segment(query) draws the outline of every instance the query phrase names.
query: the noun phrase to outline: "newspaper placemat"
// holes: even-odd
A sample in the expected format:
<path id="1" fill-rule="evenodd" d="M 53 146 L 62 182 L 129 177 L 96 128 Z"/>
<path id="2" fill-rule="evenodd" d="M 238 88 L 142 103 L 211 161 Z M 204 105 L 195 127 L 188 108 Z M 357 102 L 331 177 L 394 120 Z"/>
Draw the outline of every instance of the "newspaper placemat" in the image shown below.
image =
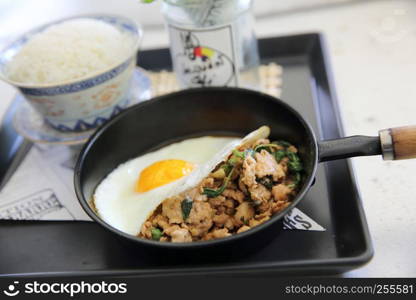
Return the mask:
<path id="1" fill-rule="evenodd" d="M 32 148 L 8 183 L 0 193 L 0 219 L 23 220 L 56 220 L 92 221 L 83 210 L 76 199 L 73 183 L 73 173 L 76 160 L 81 146 L 50 145 L 36 144 Z M 278 97 L 281 93 L 282 79 L 282 69 L 278 64 L 272 64 L 260 66 L 260 79 L 262 91 Z M 179 90 L 174 74 L 170 72 L 164 71 L 160 72 L 148 72 L 152 82 L 152 95 L 155 96 Z M 285 218 L 284 224 L 286 229 L 291 229 L 321 231 L 325 230 L 322 226 L 295 207 Z"/>

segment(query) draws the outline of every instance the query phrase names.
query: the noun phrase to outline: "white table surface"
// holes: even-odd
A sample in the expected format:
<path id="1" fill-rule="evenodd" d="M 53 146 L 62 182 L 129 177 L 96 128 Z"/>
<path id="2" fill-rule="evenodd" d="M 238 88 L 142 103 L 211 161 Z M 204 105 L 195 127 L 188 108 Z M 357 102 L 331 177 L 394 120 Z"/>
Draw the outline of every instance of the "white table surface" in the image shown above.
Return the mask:
<path id="1" fill-rule="evenodd" d="M 255 11 L 258 16 L 256 27 L 258 37 L 282 35 L 306 32 L 323 32 L 326 36 L 336 89 L 341 108 L 346 135 L 362 134 L 375 136 L 379 129 L 404 125 L 415 124 L 416 98 L 416 1 L 409 0 L 383 1 L 335 1 L 350 3 L 342 5 L 332 5 L 311 10 L 298 9 L 306 4 L 311 5 L 310 0 L 273 1 L 267 0 L 255 0 Z M 362 268 L 346 273 L 345 277 L 416 277 L 416 160 L 393 162 L 383 162 L 380 157 L 352 159 L 374 245 L 375 255 L 371 262 Z M 166 47 L 168 43 L 167 35 L 164 30 L 158 4 L 142 5 L 136 0 L 2 0 L 0 4 L 0 46 L 18 34 L 36 25 L 66 16 L 81 13 L 101 12 L 121 14 L 137 19 L 144 24 L 145 33 L 142 49 Z M 0 117 L 13 98 L 16 90 L 0 81 Z M 328 3 L 332 0 L 313 0 L 313 4 Z"/>

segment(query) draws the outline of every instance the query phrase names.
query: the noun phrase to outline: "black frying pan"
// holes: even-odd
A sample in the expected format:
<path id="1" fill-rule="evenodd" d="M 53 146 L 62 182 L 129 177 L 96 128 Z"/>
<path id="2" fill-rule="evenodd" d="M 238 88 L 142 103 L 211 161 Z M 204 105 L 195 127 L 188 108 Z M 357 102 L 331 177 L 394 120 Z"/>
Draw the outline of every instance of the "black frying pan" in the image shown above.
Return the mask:
<path id="1" fill-rule="evenodd" d="M 132 242 L 154 248 L 171 249 L 189 249 L 230 246 L 245 244 L 257 244 L 261 236 L 274 235 L 272 231 L 281 226 L 281 219 L 289 210 L 295 207 L 309 189 L 314 179 L 318 162 L 350 157 L 383 154 L 384 159 L 393 159 L 410 158 L 416 156 L 416 129 L 408 127 L 380 131 L 380 137 L 354 136 L 335 140 L 317 141 L 310 126 L 297 111 L 278 99 L 255 91 L 235 88 L 219 88 L 191 89 L 165 95 L 129 108 L 99 128 L 82 149 L 76 165 L 74 182 L 77 196 L 83 208 L 89 216 L 108 230 Z M 207 135 L 233 135 L 243 136 L 263 125 L 271 126 L 272 139 L 281 139 L 286 140 L 297 146 L 305 168 L 305 174 L 302 188 L 289 207 L 266 222 L 248 231 L 222 239 L 189 243 L 165 243 L 143 239 L 126 234 L 112 227 L 100 219 L 90 206 L 90 201 L 96 187 L 103 178 L 121 163 L 161 146 L 186 138 Z"/>

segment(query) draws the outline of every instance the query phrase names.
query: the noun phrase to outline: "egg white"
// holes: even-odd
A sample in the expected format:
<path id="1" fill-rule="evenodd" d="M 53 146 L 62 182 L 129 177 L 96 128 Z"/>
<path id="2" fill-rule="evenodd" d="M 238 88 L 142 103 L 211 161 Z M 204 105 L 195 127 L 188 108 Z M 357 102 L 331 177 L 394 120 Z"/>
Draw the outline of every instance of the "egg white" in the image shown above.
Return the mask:
<path id="1" fill-rule="evenodd" d="M 136 235 L 140 232 L 141 226 L 148 217 L 161 202 L 172 195 L 180 192 L 196 182 L 203 176 L 208 175 L 213 165 L 212 158 L 217 156 L 219 150 L 224 148 L 231 149 L 241 140 L 236 138 L 224 137 L 217 137 L 205 136 L 207 137 L 194 138 L 175 143 L 128 161 L 120 165 L 108 175 L 97 187 L 94 196 L 94 202 L 98 215 L 107 223 L 119 230 L 129 234 Z M 143 193 L 139 193 L 135 192 L 135 185 L 141 171 L 153 163 L 167 159 L 175 159 L 184 160 L 196 165 L 194 171 L 189 175 L 165 185 L 153 189 Z M 187 183 L 187 177 L 195 178 Z"/>

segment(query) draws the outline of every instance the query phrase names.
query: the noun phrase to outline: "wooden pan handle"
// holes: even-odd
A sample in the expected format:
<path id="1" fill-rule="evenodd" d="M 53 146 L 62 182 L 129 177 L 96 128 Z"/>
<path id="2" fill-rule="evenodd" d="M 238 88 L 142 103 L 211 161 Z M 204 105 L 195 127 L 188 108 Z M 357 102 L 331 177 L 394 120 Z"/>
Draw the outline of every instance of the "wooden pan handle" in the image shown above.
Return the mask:
<path id="1" fill-rule="evenodd" d="M 416 158 L 416 127 L 414 124 L 413 126 L 409 126 L 393 128 L 386 129 L 379 132 L 380 139 L 383 155 L 383 159 L 388 160 L 396 160 L 405 159 Z"/>

